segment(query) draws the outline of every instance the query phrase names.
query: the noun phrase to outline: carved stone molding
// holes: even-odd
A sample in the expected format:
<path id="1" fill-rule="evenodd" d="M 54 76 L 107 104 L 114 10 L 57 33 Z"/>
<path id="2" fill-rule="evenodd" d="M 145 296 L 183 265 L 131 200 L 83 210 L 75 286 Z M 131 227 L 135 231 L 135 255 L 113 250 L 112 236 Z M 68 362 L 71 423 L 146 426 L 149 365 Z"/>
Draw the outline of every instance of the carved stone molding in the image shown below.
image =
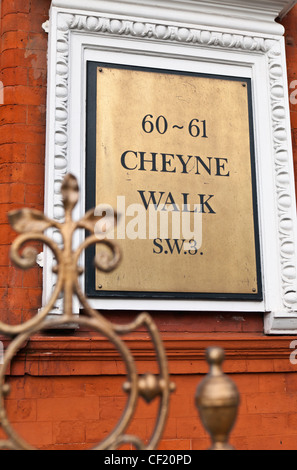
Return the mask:
<path id="1" fill-rule="evenodd" d="M 208 372 L 208 368 L 205 362 L 205 350 L 215 344 L 224 349 L 226 353 L 226 360 L 224 364 L 225 373 L 251 373 L 296 372 L 296 366 L 289 361 L 290 354 L 294 351 L 291 338 L 287 336 L 279 338 L 254 335 L 248 333 L 235 335 L 184 333 L 171 334 L 162 332 L 162 337 L 169 362 L 171 366 L 172 374 L 204 374 Z M 68 337 L 65 344 L 65 337 L 40 337 L 36 335 L 28 343 L 17 356 L 7 373 L 13 375 L 27 374 L 34 376 L 52 375 L 56 376 L 97 375 L 100 371 L 101 375 L 126 375 L 125 365 L 119 360 L 119 355 L 112 345 L 106 339 L 99 337 Z M 148 370 L 157 371 L 154 352 L 151 347 L 150 338 L 145 334 L 135 333 L 124 339 L 137 361 L 140 373 L 144 373 Z M 52 351 L 50 357 L 48 351 Z"/>
<path id="2" fill-rule="evenodd" d="M 51 180 L 47 182 L 48 187 L 52 185 L 48 206 L 54 217 L 59 220 L 63 217 L 62 204 L 60 197 L 60 185 L 66 173 L 70 171 L 69 139 L 70 87 L 70 71 L 71 41 L 72 35 L 83 35 L 88 44 L 88 37 L 96 37 L 116 39 L 124 38 L 130 41 L 132 49 L 134 39 L 145 43 L 152 42 L 162 45 L 168 44 L 204 50 L 234 51 L 242 54 L 242 63 L 246 55 L 259 55 L 265 58 L 270 81 L 270 98 L 271 132 L 274 155 L 273 168 L 275 179 L 274 203 L 278 222 L 277 236 L 279 245 L 278 258 L 281 294 L 276 306 L 267 316 L 265 329 L 267 333 L 284 333 L 289 334 L 297 331 L 297 294 L 295 213 L 294 186 L 291 156 L 291 137 L 288 131 L 288 115 L 286 74 L 283 49 L 283 38 L 277 25 L 277 34 L 259 33 L 258 28 L 250 32 L 212 27 L 194 26 L 180 21 L 148 21 L 144 18 L 126 19 L 123 15 L 99 14 L 95 10 L 88 13 L 80 11 L 88 5 L 95 4 L 90 0 L 82 7 L 77 7 L 77 12 L 66 9 L 63 0 L 54 0 L 50 22 L 50 36 L 51 58 L 50 67 L 55 67 L 53 75 L 55 79 L 55 96 L 49 95 L 50 99 L 55 99 L 54 140 L 53 153 L 47 157 L 53 162 Z M 273 16 L 277 8 L 279 13 L 284 12 L 296 3 L 286 1 L 270 2 L 262 0 L 261 4 L 274 4 Z M 47 288 L 54 283 L 54 277 L 46 277 Z M 188 7 L 192 2 L 181 1 L 176 3 Z M 256 8 L 255 2 L 244 2 L 248 4 Z M 62 306 L 58 305 L 55 314 L 60 312 Z M 217 2 L 197 2 L 210 5 Z M 150 1 L 146 0 L 140 3 L 147 5 Z M 106 7 L 106 2 L 98 2 Z M 278 316 L 277 323 L 273 320 Z M 110 8 L 115 3 L 111 1 Z M 126 3 L 122 0 L 118 4 Z"/>
<path id="3" fill-rule="evenodd" d="M 268 54 L 271 92 L 271 109 L 273 124 L 273 137 L 275 176 L 277 196 L 277 208 L 279 223 L 278 229 L 279 237 L 280 255 L 283 296 L 283 300 L 284 306 L 288 309 L 293 310 L 297 310 L 296 269 L 296 241 L 293 229 L 295 214 L 289 188 L 291 178 L 289 157 L 288 153 L 291 136 L 287 134 L 286 113 L 284 105 L 285 94 L 284 81 L 284 72 L 281 60 L 281 51 L 277 42 Z"/>
<path id="4" fill-rule="evenodd" d="M 225 29 L 230 29 L 246 31 L 258 31 L 262 34 L 283 34 L 283 27 L 273 21 L 278 17 L 282 18 L 296 3 L 296 0 L 176 0 L 158 0 L 158 8 L 149 0 L 86 0 L 82 2 L 79 0 L 52 0 L 52 5 L 60 9 L 73 10 L 78 13 L 85 12 L 91 12 L 110 15 L 120 15 L 123 17 L 133 17 L 138 16 L 140 10 L 142 18 L 153 18 L 157 21 L 173 21 L 217 27 Z"/>

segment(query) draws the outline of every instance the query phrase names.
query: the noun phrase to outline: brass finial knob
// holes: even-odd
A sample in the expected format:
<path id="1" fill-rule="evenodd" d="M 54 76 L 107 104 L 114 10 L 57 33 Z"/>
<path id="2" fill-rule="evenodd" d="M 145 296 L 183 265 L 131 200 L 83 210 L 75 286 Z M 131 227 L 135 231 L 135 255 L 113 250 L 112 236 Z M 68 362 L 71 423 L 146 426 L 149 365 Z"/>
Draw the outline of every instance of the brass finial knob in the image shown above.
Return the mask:
<path id="1" fill-rule="evenodd" d="M 209 450 L 235 450 L 228 442 L 229 435 L 234 425 L 237 414 L 239 402 L 239 395 L 236 384 L 223 373 L 222 366 L 225 356 L 223 349 L 216 347 L 207 348 L 206 355 L 207 361 L 211 369 L 208 374 L 198 387 L 195 398 L 196 404 L 200 417 L 205 428 L 210 435 L 212 440 L 212 445 Z"/>

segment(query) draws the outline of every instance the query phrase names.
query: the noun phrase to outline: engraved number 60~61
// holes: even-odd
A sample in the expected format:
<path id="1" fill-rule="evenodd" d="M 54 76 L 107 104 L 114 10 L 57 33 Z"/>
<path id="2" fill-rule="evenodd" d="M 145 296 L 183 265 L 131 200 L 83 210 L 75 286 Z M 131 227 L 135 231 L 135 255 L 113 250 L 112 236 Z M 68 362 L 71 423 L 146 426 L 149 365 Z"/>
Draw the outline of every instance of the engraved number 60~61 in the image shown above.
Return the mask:
<path id="1" fill-rule="evenodd" d="M 156 129 L 159 134 L 164 135 L 168 130 L 170 126 L 167 119 L 162 114 L 155 120 L 153 115 L 147 114 L 142 121 L 142 127 L 143 131 L 147 134 L 151 134 Z M 197 138 L 197 137 L 208 138 L 207 133 L 206 127 L 207 125 L 205 120 L 200 121 L 200 120 L 195 118 L 191 120 L 187 127 L 188 127 L 188 132 L 192 137 Z M 176 124 L 172 126 L 173 129 L 176 128 L 180 130 L 184 130 L 184 126 Z M 199 126 L 202 126 L 202 131 L 201 129 Z"/>

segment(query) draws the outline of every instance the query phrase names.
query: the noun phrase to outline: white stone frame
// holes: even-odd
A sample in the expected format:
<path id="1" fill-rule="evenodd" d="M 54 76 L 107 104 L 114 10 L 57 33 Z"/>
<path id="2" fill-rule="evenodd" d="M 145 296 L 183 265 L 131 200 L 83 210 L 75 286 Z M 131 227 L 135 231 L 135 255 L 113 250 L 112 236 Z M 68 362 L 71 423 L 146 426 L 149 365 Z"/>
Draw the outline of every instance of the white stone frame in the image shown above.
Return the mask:
<path id="1" fill-rule="evenodd" d="M 126 299 L 89 299 L 93 308 L 125 310 L 149 310 L 265 312 L 265 334 L 297 334 L 297 270 L 296 237 L 297 231 L 295 193 L 284 39 L 282 26 L 273 21 L 281 11 L 286 11 L 297 2 L 285 0 L 226 0 L 159 0 L 157 9 L 153 0 L 52 0 L 49 27 L 49 48 L 45 209 L 47 214 L 58 219 L 63 217 L 59 187 L 65 174 L 70 171 L 79 179 L 82 197 L 76 210 L 77 218 L 85 212 L 85 132 L 86 64 L 88 60 L 219 74 L 252 78 L 252 84 L 261 254 L 264 300 L 260 302 L 237 301 Z M 44 260 L 44 303 L 49 296 L 55 283 L 51 254 L 45 249 Z M 62 304 L 58 302 L 52 314 L 61 314 Z M 79 313 L 79 304 L 74 304 L 75 313 Z"/>

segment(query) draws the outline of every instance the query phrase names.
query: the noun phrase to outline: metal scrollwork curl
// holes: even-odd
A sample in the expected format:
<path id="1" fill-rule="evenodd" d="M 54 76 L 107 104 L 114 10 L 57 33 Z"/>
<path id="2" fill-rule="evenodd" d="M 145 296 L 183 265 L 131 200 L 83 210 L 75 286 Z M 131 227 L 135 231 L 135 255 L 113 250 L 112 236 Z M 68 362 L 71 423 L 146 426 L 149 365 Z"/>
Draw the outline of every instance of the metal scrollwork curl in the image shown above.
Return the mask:
<path id="1" fill-rule="evenodd" d="M 167 418 L 170 393 L 174 390 L 175 386 L 170 381 L 166 356 L 163 344 L 157 328 L 152 318 L 146 313 L 140 314 L 134 321 L 127 325 L 117 325 L 110 322 L 99 312 L 92 309 L 80 287 L 79 276 L 84 272 L 78 262 L 82 252 L 92 245 L 103 245 L 107 250 L 97 253 L 94 262 L 98 270 L 108 273 L 116 268 L 121 260 L 121 253 L 117 244 L 106 238 L 98 237 L 95 229 L 102 216 L 96 216 L 94 210 L 90 210 L 78 221 L 73 221 L 72 212 L 79 199 L 79 188 L 76 178 L 69 173 L 64 179 L 61 189 L 65 214 L 64 224 L 50 219 L 41 212 L 35 210 L 25 209 L 9 213 L 9 221 L 14 230 L 21 234 L 11 245 L 11 259 L 16 266 L 25 270 L 33 267 L 36 261 L 37 252 L 34 247 L 25 246 L 29 242 L 38 242 L 47 246 L 52 250 L 56 263 L 53 270 L 57 275 L 55 288 L 47 304 L 36 316 L 22 324 L 12 326 L 0 322 L 0 333 L 13 337 L 4 355 L 4 360 L 0 368 L 0 417 L 1 425 L 9 439 L 0 441 L 0 448 L 30 450 L 35 449 L 15 432 L 8 418 L 5 408 L 5 398 L 11 390 L 6 380 L 7 368 L 18 352 L 34 334 L 52 328 L 58 328 L 73 324 L 91 329 L 99 333 L 113 344 L 121 356 L 126 368 L 127 378 L 123 388 L 127 395 L 126 407 L 118 423 L 109 436 L 95 446 L 94 450 L 113 450 L 128 442 L 139 450 L 156 448 L 161 437 Z M 133 356 L 121 336 L 134 331 L 141 327 L 146 327 L 155 348 L 159 370 L 159 375 L 148 374 L 139 377 Z M 159 407 L 154 430 L 151 437 L 146 444 L 138 437 L 125 434 L 135 412 L 139 397 L 149 403 L 159 397 Z M 77 229 L 84 229 L 91 233 L 76 250 L 73 250 L 73 235 Z M 64 304 L 63 314 L 54 320 L 47 316 L 62 293 Z M 62 248 L 44 233 L 51 227 L 60 232 L 63 244 Z M 73 294 L 77 296 L 84 310 L 85 316 L 74 315 L 72 309 Z"/>

